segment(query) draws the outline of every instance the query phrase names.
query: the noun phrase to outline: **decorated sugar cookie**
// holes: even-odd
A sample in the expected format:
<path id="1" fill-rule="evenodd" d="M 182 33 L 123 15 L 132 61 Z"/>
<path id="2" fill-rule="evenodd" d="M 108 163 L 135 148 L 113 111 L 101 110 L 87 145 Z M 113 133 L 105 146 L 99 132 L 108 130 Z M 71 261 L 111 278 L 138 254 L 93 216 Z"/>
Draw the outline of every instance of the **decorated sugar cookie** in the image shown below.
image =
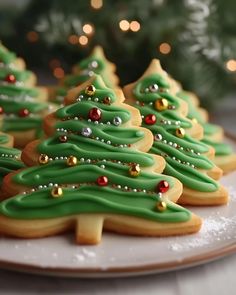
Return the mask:
<path id="1" fill-rule="evenodd" d="M 0 132 L 0 185 L 1 187 L 4 176 L 11 172 L 19 169 L 24 167 L 24 165 L 20 159 L 20 157 L 21 151 L 12 147 L 13 145 L 13 137 L 7 134 Z M 4 198 L 4 194 L 3 194 L 0 189 L 0 200 Z"/>
<path id="2" fill-rule="evenodd" d="M 166 74 L 160 67 L 159 61 L 153 60 L 148 69 L 138 81 L 124 87 L 124 92 L 128 103 L 136 107 L 140 112 L 142 116 L 142 126 L 152 131 L 154 139 L 154 142 L 150 152 L 164 157 L 167 163 L 165 168 L 164 173 L 178 178 L 184 185 L 183 193 L 178 201 L 180 204 L 201 205 L 218 205 L 227 203 L 228 199 L 228 192 L 214 179 L 219 179 L 223 172 L 209 159 L 212 155 L 212 149 L 208 146 L 200 141 L 201 137 L 198 133 L 199 124 L 192 120 L 187 119 L 188 110 L 185 102 L 168 91 L 170 87 Z"/>
<path id="3" fill-rule="evenodd" d="M 0 42 L 0 68 L 9 68 L 13 69 L 24 70 L 25 68 L 25 63 L 23 59 L 17 57 L 15 53 L 10 51 Z"/>
<path id="4" fill-rule="evenodd" d="M 51 111 L 51 106 L 46 102 L 47 94 L 46 96 L 47 91 L 43 88 L 34 86 L 36 80 L 35 76 L 32 72 L 21 69 L 20 70 L 16 68 L 18 64 L 17 59 L 14 55 L 0 47 L 0 58 L 2 61 L 0 68 L 0 112 L 3 117 L 1 125 L 2 131 L 9 133 L 14 137 L 16 147 L 23 147 L 30 141 L 41 136 L 42 132 L 42 117 L 46 114 Z M 9 54 L 12 58 L 7 58 Z M 12 64 L 15 66 L 10 66 Z M 14 62 L 16 58 L 16 62 Z"/>
<path id="5" fill-rule="evenodd" d="M 201 141 L 214 148 L 215 152 L 215 158 L 213 159 L 214 163 L 218 166 L 223 170 L 224 174 L 226 174 L 236 169 L 236 155 L 230 145 L 224 142 L 223 130 L 220 126 L 207 122 L 207 117 L 206 113 L 200 108 L 193 103 L 193 97 L 196 96 L 192 93 L 188 92 L 181 90 L 176 94 L 183 99 L 188 103 L 189 107 L 189 111 L 188 118 L 195 118 L 203 126 L 204 130 L 204 137 Z"/>
<path id="6" fill-rule="evenodd" d="M 115 91 L 107 88 L 99 76 L 94 75 L 91 79 L 80 86 L 69 91 L 66 101 L 66 105 L 47 117 L 44 125 L 48 138 L 42 141 L 37 140 L 27 145 L 23 151 L 22 158 L 26 165 L 31 166 L 6 176 L 4 180 L 3 189 L 8 198 L 0 204 L 0 233 L 25 238 L 33 238 L 54 235 L 75 228 L 77 242 L 81 244 L 96 244 L 100 242 L 103 229 L 123 234 L 150 236 L 164 236 L 185 234 L 199 231 L 201 224 L 201 219 L 187 210 L 175 204 L 182 192 L 182 185 L 178 180 L 170 176 L 160 174 L 165 166 L 165 161 L 162 157 L 146 153 L 151 147 L 153 140 L 152 133 L 147 129 L 140 127 L 141 117 L 136 109 L 123 103 L 124 97 L 121 90 Z"/>
<path id="7" fill-rule="evenodd" d="M 232 147 L 228 144 L 224 142 L 224 134 L 223 129 L 219 126 L 208 122 L 209 120 L 207 111 L 199 106 L 200 102 L 198 98 L 194 93 L 188 92 L 183 90 L 180 84 L 168 75 L 167 74 L 168 81 L 170 85 L 170 91 L 174 93 L 188 104 L 188 118 L 195 120 L 200 123 L 203 127 L 204 132 L 204 136 L 201 141 L 206 144 L 214 148 L 215 154 L 214 158 L 212 158 L 213 162 L 219 167 L 223 170 L 224 174 L 226 174 L 236 169 L 236 155 L 233 151 Z"/>
<path id="8" fill-rule="evenodd" d="M 79 85 L 88 80 L 95 74 L 99 74 L 101 76 L 107 87 L 112 88 L 117 88 L 119 83 L 119 79 L 115 73 L 116 67 L 114 64 L 107 60 L 104 54 L 102 47 L 96 46 L 90 55 L 90 56 L 80 61 L 78 64 L 73 67 L 73 73 L 67 76 L 61 80 L 59 87 L 53 87 L 49 88 L 50 99 L 55 102 L 62 103 L 66 95 L 68 90 Z"/>

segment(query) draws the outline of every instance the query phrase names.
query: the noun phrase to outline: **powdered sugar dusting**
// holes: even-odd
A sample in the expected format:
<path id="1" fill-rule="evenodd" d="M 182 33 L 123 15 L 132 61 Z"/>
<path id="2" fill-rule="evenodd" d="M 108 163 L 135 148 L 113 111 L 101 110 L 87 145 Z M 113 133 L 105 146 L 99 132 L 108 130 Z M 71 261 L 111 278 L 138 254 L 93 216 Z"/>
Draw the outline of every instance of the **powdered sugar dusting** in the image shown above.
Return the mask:
<path id="1" fill-rule="evenodd" d="M 229 186 L 227 187 L 231 201 L 236 202 L 236 191 L 234 187 L 233 186 Z"/>
<path id="2" fill-rule="evenodd" d="M 236 238 L 236 214 L 233 218 L 229 218 L 221 216 L 217 211 L 215 214 L 208 217 L 204 219 L 202 228 L 198 234 L 191 236 L 186 240 L 182 243 L 176 242 L 171 243 L 168 247 L 170 250 L 178 252 L 188 251 L 194 248 L 200 248 L 213 243 L 217 243 L 219 241 L 232 240 Z"/>

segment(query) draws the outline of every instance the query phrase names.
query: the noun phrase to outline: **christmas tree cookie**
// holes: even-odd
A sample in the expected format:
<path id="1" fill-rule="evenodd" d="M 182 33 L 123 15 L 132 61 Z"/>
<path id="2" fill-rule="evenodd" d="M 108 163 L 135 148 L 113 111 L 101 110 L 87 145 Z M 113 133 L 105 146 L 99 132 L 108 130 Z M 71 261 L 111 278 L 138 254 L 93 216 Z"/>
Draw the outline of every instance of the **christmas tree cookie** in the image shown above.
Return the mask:
<path id="1" fill-rule="evenodd" d="M 200 102 L 198 98 L 194 93 L 183 90 L 180 84 L 171 77 L 166 73 L 167 78 L 170 86 L 170 91 L 175 94 L 182 99 L 188 104 L 188 118 L 198 121 L 203 127 L 204 132 L 204 136 L 201 141 L 206 144 L 214 148 L 215 153 L 215 157 L 212 159 L 215 164 L 223 170 L 224 174 L 226 174 L 236 169 L 236 155 L 230 145 L 224 142 L 224 134 L 223 129 L 219 126 L 208 122 L 209 120 L 208 112 L 204 109 L 200 107 Z"/>
<path id="2" fill-rule="evenodd" d="M 13 171 L 17 170 L 24 167 L 25 165 L 20 161 L 20 157 L 21 151 L 12 147 L 13 145 L 13 137 L 7 134 L 0 132 L 0 185 L 1 187 L 4 176 Z M 1 192 L 0 193 L 0 199 L 2 199 L 6 196 Z"/>
<path id="3" fill-rule="evenodd" d="M 47 90 L 41 87 L 35 87 L 34 85 L 36 81 L 35 75 L 31 72 L 23 69 L 18 69 L 17 66 L 19 64 L 18 60 L 14 54 L 8 51 L 4 47 L 0 47 L 0 58 L 1 62 L 0 71 L 0 112 L 3 116 L 1 127 L 2 131 L 9 133 L 14 137 L 15 145 L 18 147 L 23 147 L 27 143 L 32 140 L 39 137 L 42 133 L 42 117 L 50 111 L 52 106 L 51 106 L 46 102 L 47 96 Z M 22 63 L 20 67 L 23 67 Z"/>
<path id="4" fill-rule="evenodd" d="M 165 161 L 162 157 L 146 153 L 151 147 L 153 140 L 152 133 L 147 129 L 140 127 L 141 117 L 136 109 L 123 103 L 124 97 L 121 90 L 114 91 L 106 87 L 102 79 L 98 76 L 94 75 L 90 80 L 68 92 L 66 105 L 47 117 L 44 125 L 48 138 L 42 141 L 38 140 L 28 144 L 23 151 L 22 160 L 30 167 L 6 176 L 4 180 L 3 188 L 8 196 L 12 196 L 0 203 L 0 233 L 25 238 L 33 238 L 54 235 L 68 230 L 72 228 L 76 228 L 76 242 L 83 244 L 96 244 L 100 242 L 103 228 L 110 231 L 125 234 L 151 236 L 165 236 L 192 233 L 198 231 L 201 225 L 201 219 L 187 210 L 175 204 L 182 191 L 182 184 L 173 177 L 160 174 L 165 166 Z"/>
<path id="5" fill-rule="evenodd" d="M 116 69 L 116 65 L 107 60 L 104 54 L 102 47 L 96 46 L 90 55 L 90 56 L 82 60 L 72 68 L 72 74 L 68 75 L 60 81 L 60 87 L 53 87 L 49 88 L 49 95 L 51 100 L 58 103 L 62 103 L 66 95 L 68 90 L 79 85 L 88 80 L 95 74 L 99 74 L 102 78 L 108 88 L 113 88 L 113 89 L 118 87 L 119 79 L 115 73 Z"/>
<path id="6" fill-rule="evenodd" d="M 23 59 L 17 57 L 15 53 L 9 51 L 0 41 L 0 68 L 9 68 L 13 69 L 24 70 L 25 68 L 25 63 Z"/>
<path id="7" fill-rule="evenodd" d="M 207 122 L 207 112 L 202 109 L 194 102 L 197 101 L 194 94 L 183 90 L 181 90 L 176 94 L 183 99 L 188 103 L 189 107 L 189 111 L 188 118 L 195 118 L 203 126 L 204 130 L 204 136 L 202 142 L 207 144 L 215 149 L 215 154 L 214 163 L 223 170 L 224 174 L 226 174 L 236 169 L 236 155 L 230 145 L 224 142 L 223 130 L 220 126 Z"/>
<path id="8" fill-rule="evenodd" d="M 164 172 L 165 174 L 173 176 L 177 178 L 182 182 L 184 186 L 182 195 L 178 201 L 180 204 L 201 205 L 218 205 L 227 203 L 228 199 L 228 192 L 214 179 L 219 179 L 223 172 L 208 158 L 212 157 L 212 149 L 200 141 L 201 137 L 196 130 L 197 126 L 201 126 L 194 120 L 190 120 L 186 117 L 188 110 L 184 101 L 169 92 L 170 86 L 165 72 L 160 67 L 159 61 L 153 60 L 149 67 L 142 77 L 138 81 L 124 87 L 124 92 L 128 103 L 135 106 L 140 112 L 142 116 L 142 126 L 148 128 L 152 131 L 154 138 L 154 142 L 150 152 L 159 155 L 164 156 L 167 163 Z"/>

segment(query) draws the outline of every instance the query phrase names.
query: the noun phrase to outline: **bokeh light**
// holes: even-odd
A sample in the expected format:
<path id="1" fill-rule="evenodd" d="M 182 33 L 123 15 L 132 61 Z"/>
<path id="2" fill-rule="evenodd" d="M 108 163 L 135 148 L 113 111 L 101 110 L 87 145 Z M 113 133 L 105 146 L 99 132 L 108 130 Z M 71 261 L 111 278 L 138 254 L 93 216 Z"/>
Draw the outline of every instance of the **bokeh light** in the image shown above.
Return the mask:
<path id="1" fill-rule="evenodd" d="M 169 54 L 171 50 L 171 47 L 169 43 L 161 43 L 159 47 L 159 49 L 160 53 L 165 54 Z"/>
<path id="2" fill-rule="evenodd" d="M 76 35 L 73 34 L 68 37 L 68 42 L 74 45 L 75 43 L 76 45 L 79 41 L 79 37 Z"/>
<path id="3" fill-rule="evenodd" d="M 79 37 L 79 41 L 80 45 L 84 46 L 87 45 L 88 41 L 88 37 L 83 35 Z"/>
<path id="4" fill-rule="evenodd" d="M 119 26 L 122 31 L 128 31 L 130 27 L 130 25 L 128 21 L 126 20 L 122 20 L 119 22 Z"/>
<path id="5" fill-rule="evenodd" d="M 90 24 L 85 24 L 83 27 L 83 31 L 84 33 L 90 35 L 88 34 L 92 34 L 94 29 L 92 25 Z"/>
<path id="6" fill-rule="evenodd" d="M 63 69 L 60 67 L 56 67 L 53 71 L 53 75 L 58 79 L 59 79 L 63 78 L 65 74 Z"/>
<path id="7" fill-rule="evenodd" d="M 232 59 L 231 59 L 227 61 L 226 66 L 227 69 L 232 72 L 236 71 L 236 60 Z"/>
<path id="8" fill-rule="evenodd" d="M 130 30 L 134 32 L 136 32 L 140 30 L 140 26 L 141 27 L 139 22 L 137 21 L 132 21 L 130 24 Z"/>
<path id="9" fill-rule="evenodd" d="M 95 9 L 101 9 L 103 5 L 103 0 L 91 0 L 90 3 L 91 7 Z"/>
<path id="10" fill-rule="evenodd" d="M 37 42 L 39 38 L 38 33 L 34 31 L 29 31 L 26 36 L 26 37 L 28 41 L 34 43 L 32 42 Z"/>

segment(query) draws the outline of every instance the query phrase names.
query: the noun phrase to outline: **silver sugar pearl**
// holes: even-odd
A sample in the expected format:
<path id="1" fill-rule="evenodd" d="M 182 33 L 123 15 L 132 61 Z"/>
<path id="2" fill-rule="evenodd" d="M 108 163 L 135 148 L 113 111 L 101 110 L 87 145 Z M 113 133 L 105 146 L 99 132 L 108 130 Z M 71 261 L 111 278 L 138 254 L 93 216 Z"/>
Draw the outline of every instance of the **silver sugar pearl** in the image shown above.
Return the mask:
<path id="1" fill-rule="evenodd" d="M 83 127 L 85 128 L 82 128 L 81 134 L 86 137 L 89 137 L 92 133 L 92 132 L 91 128 L 87 127 Z"/>
<path id="2" fill-rule="evenodd" d="M 93 61 L 89 64 L 89 68 L 93 68 L 93 69 L 98 67 L 98 62 L 95 60 Z"/>
<path id="3" fill-rule="evenodd" d="M 113 123 L 114 125 L 118 126 L 122 123 L 122 119 L 120 117 L 116 116 L 115 118 L 114 116 Z"/>
<path id="4" fill-rule="evenodd" d="M 157 84 L 156 83 L 149 86 L 149 91 L 153 93 L 158 91 L 158 87 L 159 88 Z"/>
<path id="5" fill-rule="evenodd" d="M 157 141 L 161 141 L 162 139 L 162 135 L 160 134 L 156 134 L 155 137 L 156 142 Z"/>

